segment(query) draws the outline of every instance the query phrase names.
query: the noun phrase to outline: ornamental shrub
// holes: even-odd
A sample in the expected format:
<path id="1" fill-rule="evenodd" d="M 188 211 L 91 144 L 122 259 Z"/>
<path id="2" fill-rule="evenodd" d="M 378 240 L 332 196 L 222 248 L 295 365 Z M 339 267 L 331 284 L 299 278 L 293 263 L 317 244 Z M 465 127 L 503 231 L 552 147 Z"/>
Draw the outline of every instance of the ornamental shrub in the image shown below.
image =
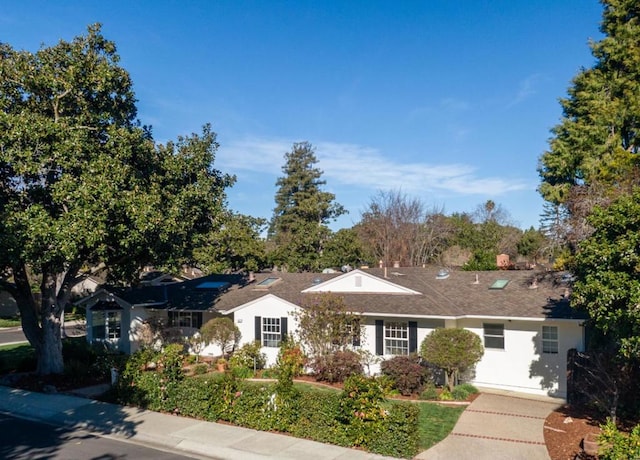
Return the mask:
<path id="1" fill-rule="evenodd" d="M 481 338 L 474 333 L 465 329 L 455 328 L 437 328 L 427 335 L 421 344 L 420 351 L 420 356 L 429 363 L 433 364 L 443 369 L 446 374 L 446 380 L 450 391 L 452 391 L 457 382 L 459 374 L 472 367 L 481 359 L 484 353 L 484 349 Z"/>
<path id="2" fill-rule="evenodd" d="M 615 423 L 609 418 L 606 423 L 602 427 L 602 432 L 598 439 L 600 450 L 598 458 L 604 460 L 635 460 L 640 458 L 640 424 L 636 425 L 630 433 L 626 434 L 619 431 Z"/>
<path id="3" fill-rule="evenodd" d="M 478 393 L 478 389 L 470 384 L 466 383 L 464 384 L 458 385 L 451 391 L 451 395 L 454 400 L 465 400 L 472 394 Z"/>
<path id="4" fill-rule="evenodd" d="M 293 341 L 289 340 L 283 340 L 281 344 L 276 362 L 277 375 L 278 381 L 278 392 L 282 395 L 293 391 L 293 378 L 302 374 L 307 361 L 301 347 Z"/>
<path id="5" fill-rule="evenodd" d="M 393 380 L 395 388 L 403 395 L 407 396 L 419 392 L 427 379 L 428 373 L 426 368 L 419 364 L 418 358 L 411 356 L 396 356 L 381 363 L 381 372 Z"/>
<path id="6" fill-rule="evenodd" d="M 229 365 L 232 371 L 234 367 L 242 367 L 253 370 L 259 370 L 264 369 L 266 362 L 266 355 L 260 351 L 261 349 L 261 343 L 257 341 L 246 344 L 234 352 L 229 361 Z"/>
<path id="7" fill-rule="evenodd" d="M 317 380 L 322 381 L 326 381 L 331 383 L 342 382 L 347 378 L 353 375 L 363 374 L 363 368 L 360 355 L 354 351 L 348 350 L 340 351 L 324 356 L 316 358 L 313 362 L 311 366 Z"/>

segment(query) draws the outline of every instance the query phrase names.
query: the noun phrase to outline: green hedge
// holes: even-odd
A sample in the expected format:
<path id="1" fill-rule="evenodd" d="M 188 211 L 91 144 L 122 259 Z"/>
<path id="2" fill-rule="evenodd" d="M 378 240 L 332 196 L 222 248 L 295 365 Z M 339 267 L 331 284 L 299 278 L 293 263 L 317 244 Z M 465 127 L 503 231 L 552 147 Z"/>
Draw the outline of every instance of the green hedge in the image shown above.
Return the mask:
<path id="1" fill-rule="evenodd" d="M 168 412 L 210 421 L 227 421 L 237 425 L 260 430 L 285 432 L 295 436 L 348 447 L 358 447 L 383 455 L 411 458 L 418 453 L 418 408 L 414 404 L 390 402 L 378 396 L 377 381 L 359 376 L 351 391 L 337 392 L 316 391 L 302 392 L 294 390 L 285 391 L 276 383 L 258 383 L 239 380 L 231 373 L 214 377 L 209 375 L 186 378 L 171 367 L 177 364 L 173 360 L 161 355 L 151 355 L 147 351 L 146 355 L 133 355 L 122 375 L 117 391 L 118 398 L 121 403 L 138 405 L 153 410 Z M 147 362 L 164 363 L 155 370 L 144 370 Z M 363 406 L 363 397 L 368 398 Z"/>

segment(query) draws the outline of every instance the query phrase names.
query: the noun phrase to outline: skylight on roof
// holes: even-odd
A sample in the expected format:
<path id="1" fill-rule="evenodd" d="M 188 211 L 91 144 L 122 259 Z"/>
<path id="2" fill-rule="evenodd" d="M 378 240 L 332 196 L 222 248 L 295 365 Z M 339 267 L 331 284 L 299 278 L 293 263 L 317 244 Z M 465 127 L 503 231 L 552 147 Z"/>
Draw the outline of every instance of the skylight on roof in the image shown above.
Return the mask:
<path id="1" fill-rule="evenodd" d="M 269 277 L 265 279 L 256 284 L 256 286 L 265 287 L 269 287 L 281 279 L 277 277 Z"/>
<path id="2" fill-rule="evenodd" d="M 488 288 L 490 289 L 494 289 L 499 290 L 505 288 L 509 282 L 509 280 L 502 279 L 498 279 Z"/>
<path id="3" fill-rule="evenodd" d="M 209 289 L 222 290 L 227 288 L 231 285 L 230 284 L 229 282 L 219 281 L 206 281 L 196 286 L 197 289 Z"/>

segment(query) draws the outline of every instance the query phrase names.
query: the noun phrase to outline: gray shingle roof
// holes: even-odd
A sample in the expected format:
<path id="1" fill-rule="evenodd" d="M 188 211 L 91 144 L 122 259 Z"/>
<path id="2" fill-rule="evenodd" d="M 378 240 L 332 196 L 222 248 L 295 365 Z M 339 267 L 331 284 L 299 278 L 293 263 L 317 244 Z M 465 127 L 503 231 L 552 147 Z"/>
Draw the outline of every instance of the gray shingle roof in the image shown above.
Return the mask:
<path id="1" fill-rule="evenodd" d="M 458 317 L 462 316 L 546 318 L 579 318 L 583 317 L 570 308 L 568 300 L 564 298 L 568 285 L 563 283 L 560 274 L 528 270 L 471 272 L 451 270 L 447 279 L 435 279 L 439 269 L 435 267 L 422 268 L 396 268 L 387 270 L 387 279 L 396 284 L 420 292 L 420 295 L 376 294 L 342 294 L 350 309 L 369 315 L 392 315 Z M 256 275 L 256 282 L 228 291 L 216 302 L 216 308 L 223 311 L 232 309 L 270 293 L 298 305 L 303 305 L 305 297 L 314 294 L 301 294 L 302 290 L 336 277 L 342 274 L 284 273 L 263 273 Z M 270 276 L 279 276 L 282 280 L 268 289 L 256 290 L 256 283 Z M 502 290 L 488 289 L 498 279 L 510 280 Z M 385 270 L 378 268 L 362 270 L 384 279 Z M 537 288 L 530 287 L 535 278 Z"/>
<path id="2" fill-rule="evenodd" d="M 351 310 L 367 315 L 395 315 L 425 317 L 457 317 L 468 316 L 491 317 L 556 318 L 584 318 L 579 313 L 571 309 L 567 298 L 568 286 L 558 273 L 527 270 L 471 272 L 451 270 L 447 279 L 436 279 L 439 269 L 435 267 L 421 268 L 395 268 L 387 270 L 386 280 L 421 293 L 417 295 L 354 293 L 340 294 Z M 180 310 L 215 310 L 225 312 L 270 294 L 297 305 L 305 305 L 305 300 L 315 294 L 303 294 L 302 290 L 343 275 L 340 273 L 269 273 L 257 273 L 252 283 L 243 275 L 211 275 L 183 282 L 161 286 L 151 286 L 113 292 L 131 304 L 157 303 L 153 308 Z M 222 281 L 230 283 L 226 290 L 200 289 L 196 286 L 206 281 Z M 257 283 L 269 277 L 279 277 L 279 281 L 266 288 L 260 288 Z M 386 277 L 383 269 L 374 268 L 362 271 L 382 278 Z M 503 289 L 489 289 L 497 279 L 510 281 Z M 535 279 L 537 287 L 531 288 Z"/>

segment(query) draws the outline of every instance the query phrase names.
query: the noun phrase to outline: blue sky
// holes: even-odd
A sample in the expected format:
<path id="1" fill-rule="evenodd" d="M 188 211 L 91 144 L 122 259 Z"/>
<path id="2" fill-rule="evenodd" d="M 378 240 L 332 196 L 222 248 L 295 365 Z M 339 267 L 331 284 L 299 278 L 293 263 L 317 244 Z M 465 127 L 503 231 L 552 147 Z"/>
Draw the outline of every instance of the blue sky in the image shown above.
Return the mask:
<path id="1" fill-rule="evenodd" d="M 228 191 L 230 208 L 241 213 L 269 218 L 274 207 L 275 183 L 293 142 L 308 141 L 315 145 L 319 168 L 324 171 L 325 187 L 350 211 L 331 228 L 352 227 L 378 190 L 397 190 L 419 199 L 429 208 L 443 208 L 446 213 L 471 212 L 490 199 L 501 205 L 519 228 L 538 227 L 543 202 L 536 191 L 539 181 L 536 166 L 562 113 L 557 99 L 564 97 L 576 72 L 594 63 L 587 41 L 598 40 L 602 9 L 598 0 L 265 1 L 29 1 L 5 3 L 0 11 L 0 40 L 18 49 L 37 50 L 42 44 L 51 45 L 84 33 L 89 23 L 102 22 L 104 36 L 116 42 L 123 66 L 132 74 L 141 122 L 153 125 L 154 136 L 159 143 L 200 130 L 203 124 L 211 121 L 220 143 L 214 167 L 237 176 L 237 184 Z"/>

